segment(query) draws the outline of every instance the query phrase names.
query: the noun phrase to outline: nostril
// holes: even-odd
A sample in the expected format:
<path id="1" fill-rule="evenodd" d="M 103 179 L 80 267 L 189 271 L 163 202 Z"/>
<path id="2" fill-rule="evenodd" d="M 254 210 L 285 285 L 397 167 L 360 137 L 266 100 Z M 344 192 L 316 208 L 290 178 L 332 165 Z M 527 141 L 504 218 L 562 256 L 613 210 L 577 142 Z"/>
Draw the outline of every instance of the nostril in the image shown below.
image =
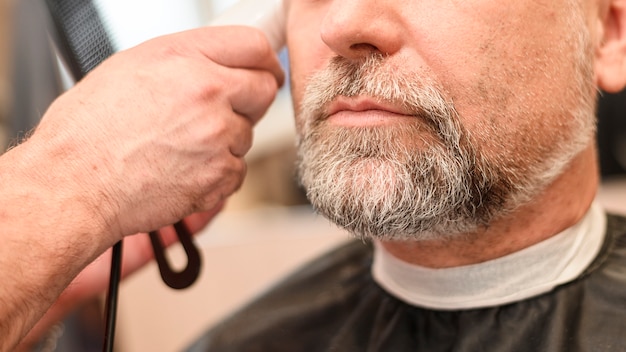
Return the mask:
<path id="1" fill-rule="evenodd" d="M 379 52 L 381 51 L 374 45 L 367 43 L 358 43 L 350 46 L 350 49 L 356 51 Z"/>

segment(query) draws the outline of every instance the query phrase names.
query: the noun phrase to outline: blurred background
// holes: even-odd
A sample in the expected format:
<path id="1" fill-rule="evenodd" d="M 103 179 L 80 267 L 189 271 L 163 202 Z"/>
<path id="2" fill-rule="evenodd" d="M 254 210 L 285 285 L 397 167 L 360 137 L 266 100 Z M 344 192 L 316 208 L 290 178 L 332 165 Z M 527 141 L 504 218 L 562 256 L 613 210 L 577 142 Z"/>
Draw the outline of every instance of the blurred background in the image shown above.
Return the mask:
<path id="1" fill-rule="evenodd" d="M 8 107 L 10 102 L 9 89 L 9 73 L 10 45 L 10 34 L 12 25 L 11 16 L 13 2 L 16 0 L 0 0 L 0 145 L 5 146 L 7 142 L 7 138 L 8 132 L 6 128 L 7 121 Z"/>
<path id="2" fill-rule="evenodd" d="M 262 292 L 282 277 L 318 254 L 348 239 L 345 233 L 313 214 L 301 190 L 294 180 L 294 128 L 288 91 L 284 88 L 265 118 L 255 129 L 255 145 L 247 157 L 249 166 L 248 176 L 241 190 L 232 197 L 226 209 L 197 239 L 204 261 L 200 280 L 189 289 L 181 291 L 171 290 L 162 283 L 155 265 L 150 265 L 123 282 L 118 311 L 117 351 L 178 351 L 187 346 L 205 330 L 245 302 Z M 46 34 L 48 19 L 43 0 L 0 0 L 0 145 L 3 149 L 18 142 L 36 125 L 49 103 L 65 89 L 67 82 L 63 80 Z M 122 49 L 157 35 L 205 25 L 237 0 L 101 0 L 102 10 L 118 34 L 117 40 Z M 610 210 L 624 212 L 626 195 L 623 177 L 626 167 L 626 96 L 624 92 L 614 95 L 603 94 L 599 108 L 598 138 L 603 180 L 600 198 Z M 102 345 L 102 296 L 80 308 L 64 322 L 65 328 L 56 351 L 99 351 Z M 178 264 L 185 263 L 180 248 L 176 247 L 170 251 L 171 259 Z M 286 52 L 280 55 L 286 66 Z"/>

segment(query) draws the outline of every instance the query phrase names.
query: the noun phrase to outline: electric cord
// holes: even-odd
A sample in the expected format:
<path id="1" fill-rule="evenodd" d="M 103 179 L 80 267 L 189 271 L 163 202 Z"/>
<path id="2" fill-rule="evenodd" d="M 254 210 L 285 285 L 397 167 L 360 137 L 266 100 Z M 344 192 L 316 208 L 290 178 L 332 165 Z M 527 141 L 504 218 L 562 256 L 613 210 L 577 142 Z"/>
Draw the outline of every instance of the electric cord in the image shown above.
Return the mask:
<path id="1" fill-rule="evenodd" d="M 114 347 L 115 332 L 119 286 L 121 278 L 122 249 L 122 241 L 117 242 L 112 249 L 111 265 L 109 285 L 107 295 L 105 307 L 105 313 L 106 317 L 105 324 L 104 344 L 103 349 L 104 352 L 112 352 Z"/>

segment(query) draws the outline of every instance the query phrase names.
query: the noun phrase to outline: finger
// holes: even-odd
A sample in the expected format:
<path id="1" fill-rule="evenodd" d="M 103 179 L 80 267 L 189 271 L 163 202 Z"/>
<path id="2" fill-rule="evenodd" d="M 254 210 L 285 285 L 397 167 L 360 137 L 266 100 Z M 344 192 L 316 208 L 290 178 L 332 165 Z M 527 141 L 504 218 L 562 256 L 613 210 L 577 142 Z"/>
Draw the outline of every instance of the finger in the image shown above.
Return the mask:
<path id="1" fill-rule="evenodd" d="M 227 89 L 227 95 L 233 111 L 248 118 L 254 125 L 262 118 L 275 98 L 279 87 L 271 75 L 267 71 L 253 70 L 235 69 L 230 72 L 229 82 L 232 82 Z"/>
<path id="2" fill-rule="evenodd" d="M 217 165 L 215 163 L 206 173 L 206 180 L 199 183 L 207 186 L 198 192 L 197 191 L 192 208 L 192 212 L 196 212 L 205 211 L 209 209 L 213 209 L 216 205 L 226 200 L 241 187 L 247 171 L 247 166 L 244 158 L 238 157 L 232 155 L 228 158 L 222 158 Z M 213 173 L 210 169 L 215 169 L 217 174 Z"/>
<path id="3" fill-rule="evenodd" d="M 221 65 L 233 68 L 245 68 L 269 71 L 274 78 L 279 87 L 284 83 L 285 75 L 276 54 L 272 48 L 264 33 L 255 28 L 244 26 L 221 26 L 219 27 L 205 27 L 183 32 L 185 43 L 193 43 L 200 52 L 202 54 L 209 59 Z"/>
<path id="4" fill-rule="evenodd" d="M 208 123 L 213 123 L 217 133 L 219 133 L 221 138 L 226 138 L 226 142 L 230 153 L 236 157 L 241 158 L 248 152 L 252 145 L 253 135 L 253 123 L 250 118 L 247 117 L 235 112 L 231 112 L 228 116 L 218 121 L 217 119 L 211 121 Z M 224 124 L 220 127 L 214 125 L 219 123 Z"/>

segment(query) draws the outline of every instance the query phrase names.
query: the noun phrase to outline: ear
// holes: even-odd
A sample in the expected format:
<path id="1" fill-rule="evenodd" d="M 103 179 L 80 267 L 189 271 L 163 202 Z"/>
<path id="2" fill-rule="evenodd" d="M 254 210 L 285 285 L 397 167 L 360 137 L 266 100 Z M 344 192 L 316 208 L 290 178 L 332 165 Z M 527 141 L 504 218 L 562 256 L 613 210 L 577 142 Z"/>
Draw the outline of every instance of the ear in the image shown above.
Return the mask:
<path id="1" fill-rule="evenodd" d="M 602 36 L 595 53 L 595 73 L 598 87 L 608 92 L 615 93 L 621 91 L 626 85 L 626 0 L 607 0 L 608 4 L 602 11 L 600 19 L 602 28 Z"/>

